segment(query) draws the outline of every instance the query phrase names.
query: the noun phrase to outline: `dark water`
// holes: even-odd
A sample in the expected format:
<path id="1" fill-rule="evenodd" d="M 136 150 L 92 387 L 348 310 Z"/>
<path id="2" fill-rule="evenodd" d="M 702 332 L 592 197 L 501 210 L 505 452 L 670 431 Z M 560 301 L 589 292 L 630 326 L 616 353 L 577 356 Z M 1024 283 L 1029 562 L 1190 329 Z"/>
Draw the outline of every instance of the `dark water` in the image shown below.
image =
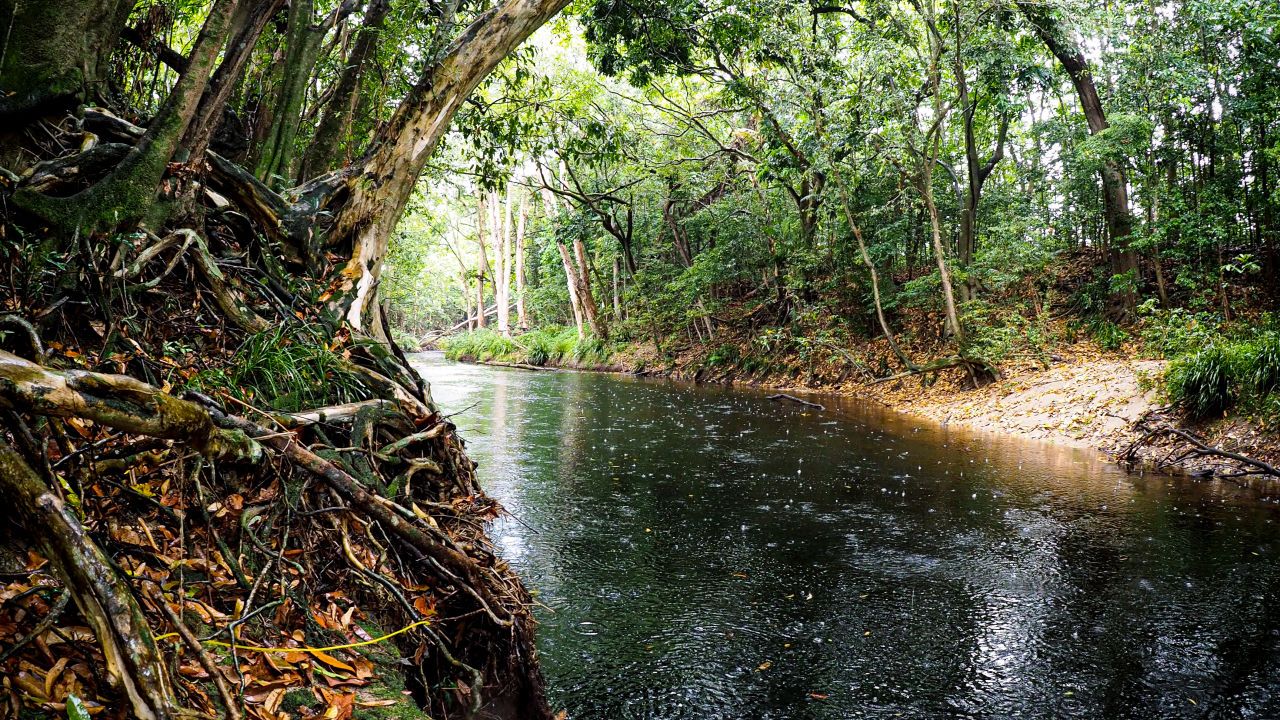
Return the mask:
<path id="1" fill-rule="evenodd" d="M 505 519 L 494 528 L 494 540 L 553 612 L 541 610 L 540 647 L 554 705 L 575 718 L 1280 718 L 1280 550 L 1277 506 L 1266 493 L 1218 483 L 1125 475 L 1087 452 L 924 426 L 852 402 L 826 399 L 826 413 L 767 401 L 764 393 L 592 375 L 466 366 L 420 357 L 438 403 L 456 418 L 489 491 L 530 527 Z"/>

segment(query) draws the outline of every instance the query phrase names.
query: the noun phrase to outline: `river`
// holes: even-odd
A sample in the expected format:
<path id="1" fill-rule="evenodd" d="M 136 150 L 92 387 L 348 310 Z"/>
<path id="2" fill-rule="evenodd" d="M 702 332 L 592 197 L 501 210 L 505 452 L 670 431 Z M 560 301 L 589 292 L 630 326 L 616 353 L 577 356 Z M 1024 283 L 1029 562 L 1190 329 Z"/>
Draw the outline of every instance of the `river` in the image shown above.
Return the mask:
<path id="1" fill-rule="evenodd" d="M 1275 495 L 1229 483 L 1126 474 L 1087 451 L 918 423 L 857 401 L 823 397 L 827 411 L 766 400 L 767 392 L 575 372 L 541 372 L 456 364 L 426 353 L 414 357 L 443 411 L 454 416 L 487 490 L 519 518 L 499 520 L 491 533 L 502 554 L 538 593 L 539 645 L 553 705 L 575 720 L 646 718 L 1280 718 L 1280 552 Z"/>

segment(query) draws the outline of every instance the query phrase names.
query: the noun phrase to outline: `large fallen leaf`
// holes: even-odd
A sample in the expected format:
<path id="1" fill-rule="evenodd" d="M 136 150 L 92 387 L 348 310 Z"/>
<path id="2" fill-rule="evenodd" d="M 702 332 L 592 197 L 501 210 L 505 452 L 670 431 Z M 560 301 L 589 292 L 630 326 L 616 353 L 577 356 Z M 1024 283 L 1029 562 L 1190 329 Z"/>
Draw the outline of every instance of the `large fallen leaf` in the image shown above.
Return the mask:
<path id="1" fill-rule="evenodd" d="M 353 674 L 357 671 L 353 666 L 334 657 L 324 652 L 317 650 L 311 650 L 310 653 L 315 657 L 331 667 L 345 671 Z"/>

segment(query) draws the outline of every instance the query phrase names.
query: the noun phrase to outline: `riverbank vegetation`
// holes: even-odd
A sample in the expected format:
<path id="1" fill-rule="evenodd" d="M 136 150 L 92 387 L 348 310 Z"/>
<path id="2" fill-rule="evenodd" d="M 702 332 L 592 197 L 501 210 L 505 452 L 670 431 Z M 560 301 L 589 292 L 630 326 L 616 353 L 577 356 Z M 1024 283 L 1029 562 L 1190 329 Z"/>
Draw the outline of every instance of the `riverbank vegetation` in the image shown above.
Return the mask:
<path id="1" fill-rule="evenodd" d="M 1188 418 L 1234 411 L 1274 418 L 1280 73 L 1276 0 L 1068 3 L 1014 0 L 817 3 L 774 0 L 740 2 L 299 0 L 0 0 L 0 316 L 0 495 L 12 511 L 0 528 L 0 711 L 7 716 L 205 717 L 344 718 L 417 708 L 435 717 L 549 717 L 533 645 L 532 596 L 486 542 L 483 524 L 502 510 L 482 492 L 461 440 L 396 342 L 444 342 L 452 355 L 539 365 L 627 366 L 720 379 L 745 376 L 817 385 L 854 381 L 891 388 L 993 386 L 1025 367 L 1053 367 L 1090 353 L 1148 354 L 1172 359 L 1165 391 Z"/>
<path id="2" fill-rule="evenodd" d="M 563 0 L 428 4 L 390 0 L 0 0 L 0 248 L 7 265 L 0 277 L 0 496 L 7 508 L 0 530 L 0 717 L 258 718 L 445 717 L 550 718 L 533 643 L 532 596 L 488 544 L 484 525 L 503 510 L 482 492 L 461 438 L 391 338 L 380 280 L 392 235 L 420 176 L 471 93 L 522 41 L 568 4 Z"/>
<path id="3" fill-rule="evenodd" d="M 408 263 L 392 258 L 392 277 L 430 270 L 432 299 L 402 295 L 402 314 L 427 305 L 449 316 L 439 329 L 494 328 L 505 339 L 528 328 L 568 326 L 608 344 L 619 365 L 715 379 L 736 377 L 819 387 L 897 377 L 950 378 L 971 387 L 1058 362 L 1076 345 L 1119 356 L 1170 359 L 1174 370 L 1158 379 L 1183 421 L 1202 421 L 1230 407 L 1267 418 L 1274 403 L 1269 386 L 1244 381 L 1248 351 L 1277 329 L 1277 234 L 1275 9 L 1272 2 L 1185 3 L 875 3 L 829 6 L 768 2 L 684 11 L 620 3 L 599 4 L 583 39 L 537 45 L 538 58 L 486 89 L 486 110 L 501 127 L 501 154 L 481 135 L 452 148 L 446 159 L 472 178 L 443 172 L 434 198 L 456 198 L 431 207 L 437 230 L 403 234 L 404 246 L 426 248 Z M 1212 365 L 1206 345 L 1232 357 L 1221 383 L 1190 369 Z M 446 348 L 504 344 L 490 333 L 445 341 Z M 518 344 L 488 354 L 527 362 Z"/>

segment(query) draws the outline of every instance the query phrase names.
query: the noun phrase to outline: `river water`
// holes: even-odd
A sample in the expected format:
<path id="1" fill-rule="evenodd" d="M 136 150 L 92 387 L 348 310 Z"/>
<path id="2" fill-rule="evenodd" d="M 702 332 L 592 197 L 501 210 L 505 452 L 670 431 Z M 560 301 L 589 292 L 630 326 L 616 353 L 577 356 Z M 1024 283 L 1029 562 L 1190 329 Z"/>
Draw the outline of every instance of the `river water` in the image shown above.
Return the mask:
<path id="1" fill-rule="evenodd" d="M 1280 718 L 1280 510 L 1271 493 L 1215 482 L 1128 475 L 1087 451 L 920 424 L 850 400 L 819 398 L 827 411 L 766 400 L 766 392 L 570 372 L 539 372 L 449 363 L 436 355 L 415 356 L 443 411 L 454 416 L 487 490 L 519 518 L 496 522 L 492 535 L 501 552 L 539 594 L 539 644 L 552 702 L 576 720 L 644 718 Z"/>

